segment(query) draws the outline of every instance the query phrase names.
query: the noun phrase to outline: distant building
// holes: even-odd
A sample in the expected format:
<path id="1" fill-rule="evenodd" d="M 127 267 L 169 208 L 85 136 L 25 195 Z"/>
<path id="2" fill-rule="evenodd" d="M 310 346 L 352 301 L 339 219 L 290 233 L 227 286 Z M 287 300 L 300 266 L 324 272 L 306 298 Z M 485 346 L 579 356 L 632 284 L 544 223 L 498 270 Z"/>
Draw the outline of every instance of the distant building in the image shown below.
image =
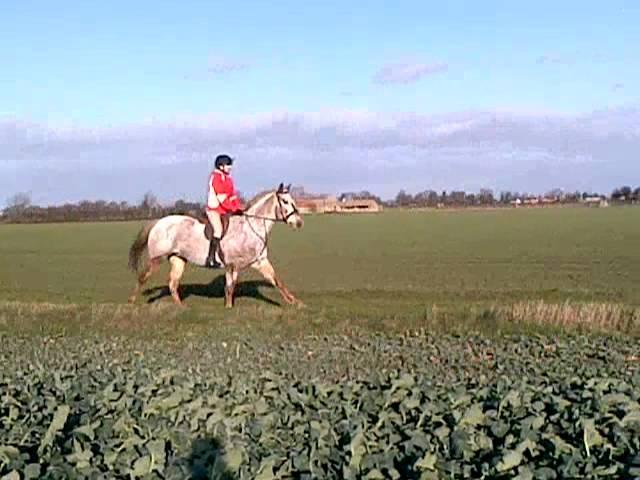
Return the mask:
<path id="1" fill-rule="evenodd" d="M 360 199 L 356 200 L 346 200 L 338 204 L 338 211 L 346 213 L 377 213 L 382 211 L 383 207 L 376 200 L 372 199 Z"/>
<path id="2" fill-rule="evenodd" d="M 316 196 L 308 195 L 299 198 L 295 198 L 299 210 L 302 214 L 323 213 L 376 213 L 382 211 L 382 206 L 376 201 L 372 199 L 351 199 L 340 201 L 335 196 L 325 195 L 318 195 Z"/>
<path id="3" fill-rule="evenodd" d="M 306 196 L 299 198 L 295 198 L 299 210 L 302 214 L 319 213 L 326 213 L 336 211 L 338 202 L 336 197 L 332 196 Z"/>
<path id="4" fill-rule="evenodd" d="M 590 196 L 585 198 L 581 201 L 586 205 L 591 206 L 605 207 L 609 206 L 609 205 L 608 201 L 604 198 L 599 196 Z"/>

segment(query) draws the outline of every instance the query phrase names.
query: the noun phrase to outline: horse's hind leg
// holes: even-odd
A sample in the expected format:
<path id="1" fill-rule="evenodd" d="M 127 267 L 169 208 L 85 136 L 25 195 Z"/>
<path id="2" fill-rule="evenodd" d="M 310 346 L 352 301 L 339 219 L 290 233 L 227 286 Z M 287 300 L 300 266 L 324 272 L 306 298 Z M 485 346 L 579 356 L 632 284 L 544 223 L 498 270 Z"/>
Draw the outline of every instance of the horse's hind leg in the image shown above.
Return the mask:
<path id="1" fill-rule="evenodd" d="M 178 305 L 183 306 L 183 304 L 178 292 L 179 282 L 184 272 L 186 264 L 185 260 L 179 257 L 174 255 L 169 258 L 171 269 L 169 275 L 169 288 L 174 302 Z"/>
<path id="2" fill-rule="evenodd" d="M 232 308 L 234 301 L 234 293 L 237 282 L 238 276 L 238 272 L 235 268 L 231 268 L 226 271 L 225 276 L 225 308 Z"/>
<path id="3" fill-rule="evenodd" d="M 304 304 L 292 294 L 284 284 L 277 276 L 273 267 L 269 260 L 265 259 L 258 262 L 252 266 L 254 268 L 260 272 L 264 277 L 267 280 L 274 286 L 278 288 L 283 299 L 288 303 L 303 306 Z"/>
<path id="4" fill-rule="evenodd" d="M 134 303 L 139 292 L 141 288 L 158 269 L 161 261 L 157 258 L 149 260 L 147 264 L 146 268 L 138 277 L 135 285 L 129 297 L 128 302 L 130 303 Z"/>

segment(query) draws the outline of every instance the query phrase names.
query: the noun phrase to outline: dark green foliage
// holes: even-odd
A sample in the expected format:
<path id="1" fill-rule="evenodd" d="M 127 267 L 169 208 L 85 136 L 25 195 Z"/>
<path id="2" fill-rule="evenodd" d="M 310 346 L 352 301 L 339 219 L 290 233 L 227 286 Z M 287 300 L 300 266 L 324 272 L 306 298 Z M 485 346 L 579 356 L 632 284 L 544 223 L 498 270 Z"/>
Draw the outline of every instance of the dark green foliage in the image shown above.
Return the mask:
<path id="1" fill-rule="evenodd" d="M 519 337 L 496 339 L 420 335 L 416 337 L 326 337 L 276 344 L 262 342 L 224 343 L 206 339 L 196 342 L 138 342 L 124 338 L 98 339 L 2 338 L 0 390 L 0 477 L 13 478 L 259 478 L 431 479 L 448 478 L 631 478 L 640 474 L 640 375 L 635 341 L 618 339 Z"/>

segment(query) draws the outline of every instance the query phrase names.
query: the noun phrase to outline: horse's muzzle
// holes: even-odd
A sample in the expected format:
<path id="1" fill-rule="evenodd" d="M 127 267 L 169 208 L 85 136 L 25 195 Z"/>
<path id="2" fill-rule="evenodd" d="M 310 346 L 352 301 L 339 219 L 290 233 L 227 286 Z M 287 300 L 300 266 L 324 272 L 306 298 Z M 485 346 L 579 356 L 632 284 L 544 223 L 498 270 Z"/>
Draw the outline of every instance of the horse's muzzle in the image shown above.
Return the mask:
<path id="1" fill-rule="evenodd" d="M 292 218 L 290 222 L 287 222 L 295 229 L 299 229 L 303 228 L 304 224 L 304 222 L 301 216 L 298 215 L 294 217 L 296 218 Z"/>

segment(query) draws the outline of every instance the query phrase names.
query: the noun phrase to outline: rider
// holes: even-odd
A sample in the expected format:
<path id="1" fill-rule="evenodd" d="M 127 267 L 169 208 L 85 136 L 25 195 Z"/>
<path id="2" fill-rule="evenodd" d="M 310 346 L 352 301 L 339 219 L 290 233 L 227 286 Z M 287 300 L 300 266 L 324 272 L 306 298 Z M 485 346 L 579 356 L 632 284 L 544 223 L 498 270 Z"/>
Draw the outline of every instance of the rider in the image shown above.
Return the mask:
<path id="1" fill-rule="evenodd" d="M 206 212 L 214 231 L 210 245 L 206 266 L 212 268 L 219 268 L 222 266 L 217 261 L 215 257 L 215 253 L 221 239 L 223 227 L 222 226 L 221 216 L 230 213 L 237 214 L 242 212 L 242 207 L 241 202 L 237 195 L 233 181 L 230 174 L 233 163 L 233 159 L 224 153 L 216 157 L 215 162 L 215 168 L 209 178 L 208 196 Z"/>

